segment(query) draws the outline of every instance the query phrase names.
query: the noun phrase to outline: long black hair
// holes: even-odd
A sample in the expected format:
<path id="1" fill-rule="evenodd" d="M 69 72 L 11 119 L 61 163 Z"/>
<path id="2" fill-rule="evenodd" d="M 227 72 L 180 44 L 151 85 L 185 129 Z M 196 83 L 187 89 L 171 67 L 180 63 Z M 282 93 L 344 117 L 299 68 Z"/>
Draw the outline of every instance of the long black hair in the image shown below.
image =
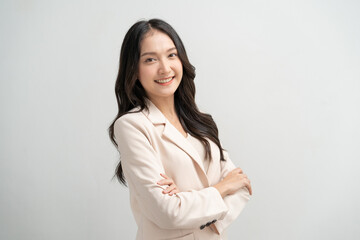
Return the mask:
<path id="1" fill-rule="evenodd" d="M 174 95 L 175 108 L 181 124 L 184 130 L 188 132 L 203 143 L 206 151 L 206 158 L 211 159 L 210 143 L 204 138 L 206 137 L 213 141 L 219 147 L 220 153 L 220 160 L 225 161 L 221 145 L 218 136 L 218 129 L 211 115 L 200 112 L 195 102 L 195 88 L 194 79 L 196 75 L 194 66 L 189 62 L 184 45 L 175 30 L 167 23 L 160 19 L 151 19 L 147 21 L 142 20 L 137 22 L 130 28 L 126 34 L 121 47 L 119 68 L 115 86 L 115 91 L 118 107 L 118 113 L 108 129 L 109 135 L 112 142 L 117 148 L 117 144 L 114 137 L 114 123 L 119 118 L 135 107 L 140 106 L 140 110 L 138 112 L 148 108 L 145 103 L 146 92 L 137 78 L 138 66 L 140 56 L 141 42 L 147 33 L 153 30 L 158 30 L 168 35 L 173 41 L 178 53 L 178 55 L 183 67 L 183 76 L 179 86 Z M 121 161 L 119 161 L 115 174 L 120 182 L 126 186 L 126 182 L 121 165 Z"/>

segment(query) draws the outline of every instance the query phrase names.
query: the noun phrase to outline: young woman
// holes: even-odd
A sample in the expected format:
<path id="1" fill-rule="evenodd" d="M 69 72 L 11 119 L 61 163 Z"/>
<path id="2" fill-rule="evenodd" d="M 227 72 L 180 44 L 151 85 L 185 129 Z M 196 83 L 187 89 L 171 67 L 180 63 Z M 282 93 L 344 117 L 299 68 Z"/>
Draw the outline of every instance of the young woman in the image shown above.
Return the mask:
<path id="1" fill-rule="evenodd" d="M 179 240 L 202 239 L 206 240 L 217 239 L 227 239 L 226 229 L 239 215 L 252 193 L 250 181 L 240 168 L 236 168 L 226 152 L 221 146 L 218 136 L 218 129 L 210 114 L 200 113 L 195 102 L 195 69 L 189 62 L 183 43 L 173 28 L 167 23 L 159 19 L 136 22 L 128 31 L 123 41 L 120 56 L 120 64 L 115 89 L 118 105 L 118 114 L 109 128 L 110 137 L 120 153 L 120 161 L 116 171 L 116 176 L 125 186 L 128 182 L 132 211 L 138 227 L 136 239 L 175 239 Z"/>

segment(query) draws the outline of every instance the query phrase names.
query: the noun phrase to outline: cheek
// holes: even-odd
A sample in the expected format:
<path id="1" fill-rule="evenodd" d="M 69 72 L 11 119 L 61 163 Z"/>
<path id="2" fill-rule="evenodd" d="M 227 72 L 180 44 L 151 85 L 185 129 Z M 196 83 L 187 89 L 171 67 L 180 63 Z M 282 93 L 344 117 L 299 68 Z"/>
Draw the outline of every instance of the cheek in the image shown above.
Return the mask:
<path id="1" fill-rule="evenodd" d="M 183 67 L 181 61 L 179 60 L 176 64 L 176 68 L 179 74 L 180 72 L 182 75 L 183 70 Z"/>
<path id="2" fill-rule="evenodd" d="M 139 73 L 138 78 L 141 84 L 146 91 L 152 91 L 150 90 L 153 86 L 154 81 L 156 74 L 156 68 L 154 71 L 154 68 L 150 66 L 145 66 L 147 67 L 139 67 Z"/>
<path id="3" fill-rule="evenodd" d="M 139 79 L 144 80 L 145 80 L 150 77 L 151 77 L 152 71 L 152 69 L 148 67 L 139 67 Z"/>

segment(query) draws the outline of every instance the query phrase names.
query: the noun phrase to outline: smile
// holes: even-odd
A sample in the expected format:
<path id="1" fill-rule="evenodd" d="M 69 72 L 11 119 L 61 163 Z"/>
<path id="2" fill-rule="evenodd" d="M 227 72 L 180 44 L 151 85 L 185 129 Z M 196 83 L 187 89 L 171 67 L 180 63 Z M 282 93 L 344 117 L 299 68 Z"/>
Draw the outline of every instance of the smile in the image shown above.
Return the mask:
<path id="1" fill-rule="evenodd" d="M 155 80 L 155 82 L 162 83 L 166 83 L 171 81 L 174 77 L 175 76 L 164 79 L 159 80 Z"/>

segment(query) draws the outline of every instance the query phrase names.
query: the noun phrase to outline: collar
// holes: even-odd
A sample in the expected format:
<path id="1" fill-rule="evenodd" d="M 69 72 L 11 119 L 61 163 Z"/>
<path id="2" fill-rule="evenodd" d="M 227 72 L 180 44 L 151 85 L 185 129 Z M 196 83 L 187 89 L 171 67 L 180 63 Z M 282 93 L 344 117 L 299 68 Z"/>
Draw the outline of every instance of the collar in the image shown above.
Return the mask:
<path id="1" fill-rule="evenodd" d="M 208 187 L 210 184 L 205 170 L 203 165 L 203 161 L 197 151 L 189 141 L 189 140 L 184 137 L 178 130 L 174 125 L 172 125 L 164 115 L 156 106 L 152 101 L 145 97 L 145 102 L 149 110 L 144 109 L 142 112 L 154 125 L 164 124 L 164 128 L 162 132 L 162 137 L 163 137 L 177 145 L 177 146 L 190 156 L 193 161 L 197 164 L 200 169 L 200 177 L 205 187 Z M 210 171 L 210 165 L 209 168 Z"/>
<path id="2" fill-rule="evenodd" d="M 145 98 L 145 104 L 147 105 L 148 109 L 148 111 L 145 110 L 143 111 L 144 113 L 150 121 L 154 124 L 165 124 L 167 121 L 166 117 L 163 114 L 156 106 L 152 101 L 147 98 Z"/>

